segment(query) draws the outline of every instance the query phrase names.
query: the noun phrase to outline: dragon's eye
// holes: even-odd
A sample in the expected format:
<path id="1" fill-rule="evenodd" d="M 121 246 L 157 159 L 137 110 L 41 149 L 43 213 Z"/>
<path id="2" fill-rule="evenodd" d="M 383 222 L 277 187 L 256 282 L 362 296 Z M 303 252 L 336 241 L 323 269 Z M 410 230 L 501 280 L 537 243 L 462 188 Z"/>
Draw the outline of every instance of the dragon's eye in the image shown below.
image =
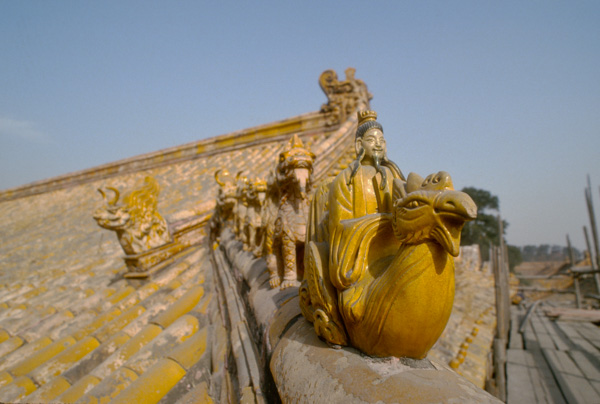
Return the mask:
<path id="1" fill-rule="evenodd" d="M 406 205 L 406 208 L 416 208 L 420 206 L 420 204 L 419 202 L 415 200 L 416 201 L 412 201 Z"/>

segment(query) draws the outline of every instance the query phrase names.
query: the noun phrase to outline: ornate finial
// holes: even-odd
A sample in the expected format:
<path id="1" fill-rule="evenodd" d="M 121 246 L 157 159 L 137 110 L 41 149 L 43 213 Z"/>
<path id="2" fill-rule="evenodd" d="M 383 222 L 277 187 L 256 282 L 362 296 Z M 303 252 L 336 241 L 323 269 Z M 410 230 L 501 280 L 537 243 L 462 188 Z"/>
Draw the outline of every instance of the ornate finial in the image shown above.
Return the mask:
<path id="1" fill-rule="evenodd" d="M 293 148 L 304 148 L 303 142 L 301 140 L 298 136 L 297 134 L 294 134 L 288 145 L 288 150 L 292 149 Z"/>
<path id="2" fill-rule="evenodd" d="M 359 122 L 358 121 L 358 126 L 362 125 L 364 123 L 371 121 L 376 121 L 377 117 L 377 113 L 375 111 L 369 110 L 366 110 L 362 111 L 358 111 L 357 114 Z"/>
<path id="3" fill-rule="evenodd" d="M 339 81 L 335 70 L 327 70 L 322 73 L 319 79 L 319 83 L 322 89 L 327 96 L 329 102 L 321 107 L 321 111 L 326 115 L 326 124 L 330 126 L 338 124 L 354 114 L 354 112 L 360 109 L 369 109 L 369 101 L 373 96 L 369 93 L 365 84 L 362 80 L 355 78 L 355 69 L 351 67 L 345 70 L 346 78 L 344 81 Z"/>

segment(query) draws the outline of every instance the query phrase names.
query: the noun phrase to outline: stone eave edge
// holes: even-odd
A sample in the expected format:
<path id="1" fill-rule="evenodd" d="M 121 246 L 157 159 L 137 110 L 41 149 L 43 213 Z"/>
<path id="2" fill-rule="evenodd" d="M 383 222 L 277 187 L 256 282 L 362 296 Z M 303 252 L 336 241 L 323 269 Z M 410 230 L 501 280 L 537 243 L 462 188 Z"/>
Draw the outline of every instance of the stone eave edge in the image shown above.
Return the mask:
<path id="1" fill-rule="evenodd" d="M 243 362 L 260 374 L 260 382 L 251 383 L 247 375 L 247 390 L 253 390 L 256 398 L 269 400 L 276 393 L 283 402 L 356 402 L 361 403 L 390 402 L 454 402 L 501 403 L 495 398 L 446 366 L 426 359 L 419 361 L 408 359 L 369 357 L 352 348 L 334 349 L 316 336 L 313 326 L 302 316 L 299 305 L 298 287 L 293 287 L 283 290 L 270 288 L 268 271 L 264 259 L 255 257 L 249 252 L 243 251 L 242 244 L 234 239 L 232 233 L 227 230 L 222 235 L 220 248 L 212 252 L 214 256 L 220 256 L 220 264 L 214 269 L 219 273 L 238 280 L 237 288 L 231 288 L 245 304 L 246 314 L 244 324 L 249 330 L 249 337 L 253 335 L 252 346 L 255 353 L 251 358 L 245 357 Z"/>
<path id="2" fill-rule="evenodd" d="M 284 139 L 294 133 L 303 133 L 321 130 L 334 131 L 338 126 L 327 127 L 324 114 L 320 112 L 312 112 L 290 118 L 190 143 L 145 154 L 43 180 L 21 186 L 0 191 L 0 202 L 48 192 L 98 180 L 141 171 L 189 160 L 205 157 L 250 146 Z"/>

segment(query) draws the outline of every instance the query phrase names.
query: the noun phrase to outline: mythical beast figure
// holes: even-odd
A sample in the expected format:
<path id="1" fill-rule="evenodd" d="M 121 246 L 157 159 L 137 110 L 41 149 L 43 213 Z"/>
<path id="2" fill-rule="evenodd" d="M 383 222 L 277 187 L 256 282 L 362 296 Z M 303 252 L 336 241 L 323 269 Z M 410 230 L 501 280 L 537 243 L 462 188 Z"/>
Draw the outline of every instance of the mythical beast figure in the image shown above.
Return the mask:
<path id="1" fill-rule="evenodd" d="M 236 190 L 235 194 L 236 202 L 234 208 L 233 207 L 234 224 L 233 230 L 235 235 L 238 240 L 241 240 L 243 236 L 243 230 L 247 207 L 248 206 L 247 199 L 247 190 L 249 183 L 247 176 L 243 175 L 243 171 L 239 171 L 236 175 L 235 179 L 236 181 Z"/>
<path id="2" fill-rule="evenodd" d="M 116 232 L 119 241 L 125 253 L 129 255 L 135 255 L 166 244 L 173 241 L 166 221 L 157 210 L 158 197 L 160 188 L 155 179 L 147 176 L 144 181 L 144 186 L 127 194 L 121 199 L 122 203 L 118 204 L 120 193 L 116 188 L 110 187 L 98 189 L 106 202 L 105 206 L 96 210 L 93 216 L 99 226 Z M 106 193 L 107 189 L 114 193 L 114 197 L 109 200 Z"/>
<path id="3" fill-rule="evenodd" d="M 267 262 L 270 275 L 270 286 L 274 288 L 279 286 L 283 289 L 293 286 L 298 286 L 303 275 L 304 267 L 303 263 L 306 227 L 306 223 L 310 201 L 309 194 L 312 187 L 311 178 L 315 155 L 306 148 L 298 136 L 294 135 L 284 150 L 280 153 L 276 176 L 280 192 L 279 205 L 273 231 L 273 257 L 267 257 Z"/>
<path id="4" fill-rule="evenodd" d="M 219 186 L 217 193 L 215 212 L 211 219 L 209 224 L 211 241 L 214 243 L 219 241 L 222 230 L 226 227 L 232 228 L 234 219 L 233 209 L 234 209 L 236 202 L 236 188 L 234 180 L 227 169 L 219 169 L 214 173 L 215 180 Z"/>
<path id="5" fill-rule="evenodd" d="M 266 197 L 267 185 L 266 181 L 258 178 L 255 178 L 249 182 L 246 192 L 247 207 L 246 212 L 246 216 L 244 221 L 243 236 L 243 249 L 246 251 L 250 251 L 256 255 L 257 250 L 259 247 L 264 231 L 261 218 L 261 209 Z"/>
<path id="6" fill-rule="evenodd" d="M 443 331 L 451 313 L 454 296 L 454 257 L 459 254 L 460 232 L 465 222 L 476 217 L 476 205 L 467 194 L 454 190 L 450 176 L 443 171 L 424 179 L 413 173 L 405 180 L 395 165 L 380 166 L 381 161 L 386 162 L 385 145 L 381 126 L 374 119 L 377 115 L 369 111 L 361 114 L 356 140 L 357 160 L 330 182 L 322 184 L 316 191 L 310 209 L 305 257 L 305 276 L 300 289 L 300 305 L 304 316 L 313 323 L 317 334 L 332 344 L 351 345 L 370 355 L 424 358 Z"/>
<path id="7" fill-rule="evenodd" d="M 271 268 L 277 268 L 276 260 L 273 254 L 273 241 L 274 227 L 278 212 L 280 197 L 280 191 L 275 172 L 272 169 L 267 176 L 266 185 L 265 201 L 263 203 L 261 209 L 261 221 L 262 235 L 260 242 L 255 251 L 255 256 L 260 257 L 264 257 L 267 261 L 272 260 L 266 264 Z"/>

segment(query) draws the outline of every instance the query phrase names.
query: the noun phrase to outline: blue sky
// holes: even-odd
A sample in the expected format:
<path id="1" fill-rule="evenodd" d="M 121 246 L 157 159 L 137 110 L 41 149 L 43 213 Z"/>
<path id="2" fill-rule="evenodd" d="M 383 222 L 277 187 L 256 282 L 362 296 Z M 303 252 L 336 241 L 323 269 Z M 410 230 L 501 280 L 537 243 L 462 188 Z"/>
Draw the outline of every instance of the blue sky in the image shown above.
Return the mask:
<path id="1" fill-rule="evenodd" d="M 373 94 L 372 106 L 378 113 L 388 141 L 388 154 L 405 171 L 424 175 L 444 169 L 452 174 L 456 187 L 473 186 L 490 191 L 500 198 L 500 213 L 508 221 L 507 238 L 511 244 L 564 244 L 567 233 L 579 249 L 584 247 L 582 227 L 588 223 L 583 191 L 588 173 L 591 177 L 595 205 L 599 212 L 600 151 L 600 2 L 514 1 L 493 2 L 469 1 L 372 2 L 358 1 L 237 2 L 71 1 L 2 1 L 0 11 L 0 190 L 117 160 L 317 110 L 326 99 L 318 85 L 318 77 L 325 69 L 335 69 L 342 79 L 344 70 L 351 65 Z"/>

